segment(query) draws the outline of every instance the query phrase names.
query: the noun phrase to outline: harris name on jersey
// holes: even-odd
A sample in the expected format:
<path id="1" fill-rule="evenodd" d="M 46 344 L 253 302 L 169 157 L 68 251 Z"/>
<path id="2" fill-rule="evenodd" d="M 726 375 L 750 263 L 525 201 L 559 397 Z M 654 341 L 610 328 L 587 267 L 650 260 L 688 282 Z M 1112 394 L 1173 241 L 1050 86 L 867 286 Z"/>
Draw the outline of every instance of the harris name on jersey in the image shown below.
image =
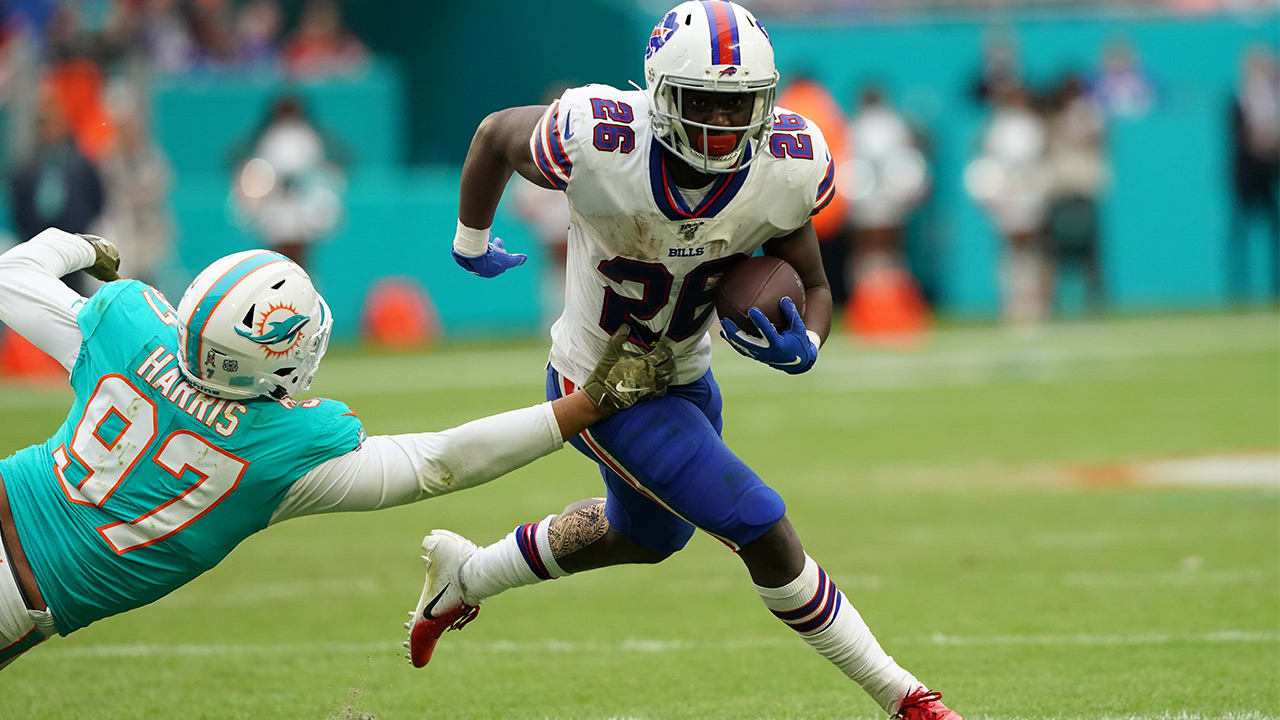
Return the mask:
<path id="1" fill-rule="evenodd" d="M 134 374 L 160 392 L 164 398 L 196 420 L 212 428 L 222 437 L 231 437 L 239 426 L 240 418 L 247 410 L 244 404 L 214 397 L 203 393 L 182 379 L 182 373 L 178 366 L 176 353 L 161 343 L 156 342 L 148 355 L 134 370 Z"/>

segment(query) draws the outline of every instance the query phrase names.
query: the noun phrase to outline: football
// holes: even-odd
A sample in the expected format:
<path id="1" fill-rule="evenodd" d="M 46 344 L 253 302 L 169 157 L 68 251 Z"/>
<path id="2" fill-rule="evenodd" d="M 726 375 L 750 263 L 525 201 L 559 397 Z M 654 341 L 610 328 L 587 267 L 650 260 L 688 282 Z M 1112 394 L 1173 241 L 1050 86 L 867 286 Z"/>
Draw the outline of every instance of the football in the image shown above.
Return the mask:
<path id="1" fill-rule="evenodd" d="M 798 273 L 785 261 L 775 257 L 759 256 L 748 258 L 735 265 L 722 277 L 715 294 L 717 311 L 720 317 L 732 320 L 740 329 L 753 335 L 759 335 L 747 312 L 752 306 L 759 308 L 775 327 L 782 331 L 788 323 L 780 307 L 780 301 L 785 297 L 790 297 L 802 314 L 805 307 L 805 290 Z"/>

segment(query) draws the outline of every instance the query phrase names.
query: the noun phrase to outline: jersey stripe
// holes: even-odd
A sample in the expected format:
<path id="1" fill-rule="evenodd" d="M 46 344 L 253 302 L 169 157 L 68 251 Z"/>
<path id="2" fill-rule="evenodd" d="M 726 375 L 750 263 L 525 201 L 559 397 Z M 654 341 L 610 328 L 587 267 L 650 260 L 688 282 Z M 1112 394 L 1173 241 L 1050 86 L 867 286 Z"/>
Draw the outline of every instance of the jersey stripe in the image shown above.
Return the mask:
<path id="1" fill-rule="evenodd" d="M 531 150 L 536 163 L 542 173 L 553 186 L 561 190 L 565 190 L 572 171 L 572 163 L 563 147 L 558 126 L 558 100 L 551 104 L 534 130 L 531 140 Z"/>
<path id="2" fill-rule="evenodd" d="M 45 640 L 46 638 L 38 628 L 34 627 L 20 638 L 0 649 L 0 664 L 5 663 Z"/>
<path id="3" fill-rule="evenodd" d="M 833 159 L 828 154 L 828 164 L 826 172 L 818 187 L 815 202 L 815 207 L 811 215 L 817 214 L 829 204 L 833 198 L 835 193 L 835 186 L 834 181 L 835 171 Z"/>
<path id="4" fill-rule="evenodd" d="M 735 14 L 731 6 L 727 3 L 716 0 L 706 0 L 702 3 L 709 22 L 712 57 L 711 65 L 728 64 L 741 64 L 740 50 L 738 46 L 738 30 Z"/>
<path id="5" fill-rule="evenodd" d="M 215 310 L 228 293 L 241 281 L 257 270 L 278 262 L 287 262 L 289 259 L 278 253 L 265 251 L 246 258 L 230 268 L 216 281 L 209 288 L 197 304 L 186 324 L 188 335 L 186 342 L 188 371 L 199 374 L 200 360 L 203 350 L 203 334 L 209 320 Z M 193 335 L 196 342 L 192 343 Z"/>
<path id="6" fill-rule="evenodd" d="M 667 218 L 674 221 L 704 217 L 714 217 L 734 199 L 745 182 L 751 167 L 747 165 L 735 173 L 719 175 L 707 195 L 696 208 L 690 209 L 671 178 L 666 166 L 666 155 L 656 139 L 651 142 L 650 155 L 650 171 L 651 191 L 657 207 Z M 743 163 L 750 158 L 751 148 L 749 144 L 744 150 Z"/>

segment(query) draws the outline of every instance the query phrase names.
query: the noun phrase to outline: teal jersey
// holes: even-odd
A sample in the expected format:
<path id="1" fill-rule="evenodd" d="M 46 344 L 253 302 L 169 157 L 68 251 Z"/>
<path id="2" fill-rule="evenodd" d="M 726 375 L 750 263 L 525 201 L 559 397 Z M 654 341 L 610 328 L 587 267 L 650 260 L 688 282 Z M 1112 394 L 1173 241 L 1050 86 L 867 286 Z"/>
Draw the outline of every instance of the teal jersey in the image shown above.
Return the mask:
<path id="1" fill-rule="evenodd" d="M 62 635 L 108 616 L 151 603 L 213 567 L 246 537 L 264 528 L 294 482 L 317 465 L 357 449 L 364 437 L 360 422 L 345 404 L 328 399 L 227 401 L 204 395 L 185 382 L 177 363 L 177 328 L 173 310 L 157 291 L 137 281 L 119 281 L 105 286 L 82 306 L 77 319 L 84 339 L 70 379 L 76 398 L 67 420 L 49 440 L 0 460 L 0 470 L 23 547 Z M 212 355 L 205 362 L 229 361 Z"/>

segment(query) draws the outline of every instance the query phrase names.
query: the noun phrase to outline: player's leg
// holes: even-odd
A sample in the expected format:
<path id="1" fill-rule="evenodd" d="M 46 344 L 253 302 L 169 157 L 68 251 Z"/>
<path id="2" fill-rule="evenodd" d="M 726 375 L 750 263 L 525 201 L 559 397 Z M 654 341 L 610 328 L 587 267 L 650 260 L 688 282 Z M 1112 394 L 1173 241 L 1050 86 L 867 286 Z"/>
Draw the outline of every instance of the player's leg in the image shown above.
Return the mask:
<path id="1" fill-rule="evenodd" d="M 619 427 L 659 426 L 662 418 L 673 415 L 701 415 L 685 395 L 685 389 L 676 388 L 663 398 L 644 403 L 593 427 L 588 433 L 570 440 L 571 445 L 599 464 L 606 489 L 606 497 L 576 501 L 559 514 L 519 526 L 499 541 L 471 553 L 461 567 L 459 579 L 466 603 L 473 604 L 506 590 L 574 573 L 618 564 L 659 562 L 686 545 L 695 528 L 655 500 L 653 496 L 618 473 L 627 471 L 612 456 L 601 456 L 601 437 L 613 441 Z M 679 442 L 667 447 L 668 452 L 678 453 Z M 562 386 L 553 392 L 570 392 Z M 552 382 L 562 382 L 557 375 Z"/>
<path id="2" fill-rule="evenodd" d="M 36 623 L 32 612 L 28 608 L 13 572 L 13 565 L 8 557 L 6 548 L 0 542 L 0 669 L 5 668 L 26 651 L 45 640 L 48 636 Z M 51 626 L 51 620 L 46 624 Z"/>
<path id="3" fill-rule="evenodd" d="M 709 372 L 699 384 L 682 390 L 684 402 L 665 407 L 660 414 L 646 415 L 643 410 L 654 402 L 633 409 L 583 433 L 583 441 L 634 488 L 659 505 L 714 536 L 741 555 L 766 606 L 820 654 L 836 665 L 889 712 L 938 712 L 937 720 L 957 719 L 883 650 L 859 614 L 805 550 L 785 514 L 784 501 L 726 446 L 721 437 L 721 403 L 718 389 Z M 608 518 L 625 535 L 640 542 L 650 541 L 641 529 L 620 526 L 628 519 L 611 513 Z"/>
<path id="4" fill-rule="evenodd" d="M 611 565 L 660 562 L 686 543 L 694 528 L 675 527 L 661 507 L 643 508 L 651 502 L 640 496 L 628 496 L 632 491 L 606 472 L 607 498 L 586 498 L 571 504 L 561 514 L 549 516 L 538 522 L 522 524 L 496 542 L 480 548 L 464 547 L 447 551 L 467 553 L 458 573 L 463 602 L 473 605 L 507 590 Z M 633 508 L 627 519 L 635 518 L 637 507 L 656 517 L 652 528 L 667 527 L 665 532 L 653 533 L 662 540 L 642 545 L 623 534 L 609 521 L 611 512 L 616 518 L 627 507 Z M 432 554 L 439 554 L 444 548 L 437 547 Z"/>
<path id="5" fill-rule="evenodd" d="M 904 717 L 923 717 L 947 720 L 960 718 L 939 702 L 940 695 L 929 691 L 910 673 L 897 664 L 883 649 L 857 610 L 820 566 L 806 554 L 792 524 L 784 517 L 758 539 L 742 548 L 738 554 L 748 569 L 757 593 L 771 612 L 800 636 L 803 641 L 852 679 L 890 714 L 902 713 Z"/>
<path id="6" fill-rule="evenodd" d="M 445 530 L 435 530 L 422 541 L 427 575 L 416 609 L 410 614 L 408 656 L 416 667 L 426 665 L 440 636 L 445 630 L 460 628 L 474 617 L 482 600 L 510 589 L 560 577 L 566 574 L 617 564 L 658 562 L 685 545 L 695 529 L 631 485 L 604 463 L 579 435 L 569 442 L 600 464 L 606 487 L 606 499 L 592 498 L 573 503 L 561 513 L 519 526 L 495 543 L 479 548 L 466 538 Z M 624 415 L 641 412 L 647 416 L 659 416 L 689 403 L 678 388 L 669 388 L 669 395 L 623 412 L 596 426 L 596 430 Z M 573 390 L 557 373 L 549 368 L 548 397 L 553 399 Z"/>

